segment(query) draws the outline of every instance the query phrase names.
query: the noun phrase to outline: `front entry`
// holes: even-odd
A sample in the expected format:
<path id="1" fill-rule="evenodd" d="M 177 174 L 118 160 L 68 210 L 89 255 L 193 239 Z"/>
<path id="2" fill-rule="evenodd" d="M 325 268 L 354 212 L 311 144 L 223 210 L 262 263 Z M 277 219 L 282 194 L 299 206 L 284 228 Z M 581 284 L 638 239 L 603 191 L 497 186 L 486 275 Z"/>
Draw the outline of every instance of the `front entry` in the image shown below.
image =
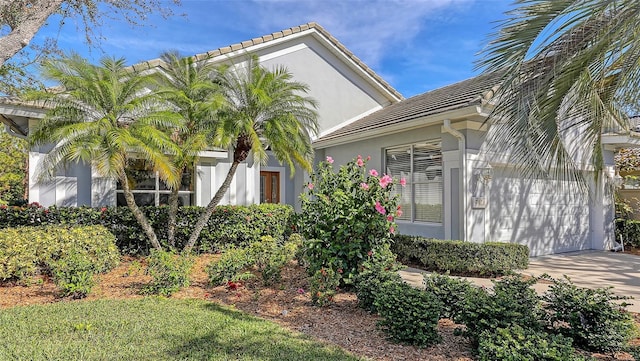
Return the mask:
<path id="1" fill-rule="evenodd" d="M 260 203 L 280 203 L 280 172 L 264 171 L 260 171 Z"/>

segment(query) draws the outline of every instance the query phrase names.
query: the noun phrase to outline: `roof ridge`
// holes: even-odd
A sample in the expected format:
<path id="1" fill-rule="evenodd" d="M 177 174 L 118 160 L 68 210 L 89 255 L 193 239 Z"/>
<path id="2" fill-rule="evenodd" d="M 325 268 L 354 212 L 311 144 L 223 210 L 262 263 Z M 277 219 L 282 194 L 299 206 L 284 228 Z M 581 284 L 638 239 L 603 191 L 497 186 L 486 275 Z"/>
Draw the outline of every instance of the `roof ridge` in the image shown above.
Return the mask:
<path id="1" fill-rule="evenodd" d="M 316 22 L 311 22 L 278 31 L 248 40 L 217 48 L 206 52 L 193 55 L 196 60 L 203 60 L 227 54 L 253 46 L 265 43 L 289 36 L 309 30 L 314 29 L 365 72 L 384 87 L 388 91 L 401 100 L 405 98 L 401 94 L 360 59 L 343 45 L 339 40 L 329 33 L 326 29 Z M 163 62 L 159 59 L 153 59 L 135 64 L 131 66 L 135 71 L 142 71 L 159 66 Z"/>

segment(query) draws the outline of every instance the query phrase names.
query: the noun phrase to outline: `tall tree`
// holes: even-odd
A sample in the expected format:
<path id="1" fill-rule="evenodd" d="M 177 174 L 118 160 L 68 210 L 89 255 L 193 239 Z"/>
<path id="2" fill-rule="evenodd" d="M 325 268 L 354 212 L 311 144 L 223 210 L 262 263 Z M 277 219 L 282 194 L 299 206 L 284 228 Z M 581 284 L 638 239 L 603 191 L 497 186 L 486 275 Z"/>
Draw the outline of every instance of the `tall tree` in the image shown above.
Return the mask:
<path id="1" fill-rule="evenodd" d="M 55 14 L 60 15 L 60 27 L 69 17 L 77 20 L 83 26 L 88 44 L 101 37 L 96 31 L 104 22 L 114 20 L 123 20 L 132 25 L 138 25 L 148 17 L 149 13 L 155 12 L 165 17 L 173 14 L 166 1 L 158 0 L 121 0 L 117 1 L 103 0 L 0 0 L 0 26 L 3 30 L 0 37 L 0 79 L 3 84 L 2 93 L 15 92 L 14 86 L 23 86 L 35 80 L 22 71 L 26 63 L 30 64 L 33 59 L 26 55 L 16 64 L 5 64 L 5 62 L 27 47 L 42 26 Z M 35 54 L 46 54 L 56 49 L 56 39 L 50 39 L 34 47 Z M 173 0 L 173 4 L 180 4 L 180 0 Z"/>
<path id="2" fill-rule="evenodd" d="M 168 228 L 168 240 L 171 247 L 175 246 L 175 235 L 179 196 L 179 192 L 182 188 L 182 175 L 186 172 L 191 173 L 200 153 L 212 146 L 214 136 L 217 124 L 215 114 L 224 101 L 211 77 L 215 69 L 212 63 L 196 62 L 194 57 L 181 57 L 177 52 L 169 52 L 162 54 L 163 65 L 156 75 L 156 79 L 158 86 L 155 92 L 161 99 L 170 105 L 170 109 L 176 113 L 184 124 L 180 130 L 171 129 L 171 138 L 177 143 L 177 152 L 173 157 L 176 171 L 178 176 L 176 185 L 172 187 L 169 199 Z"/>
<path id="3" fill-rule="evenodd" d="M 124 59 L 103 58 L 99 67 L 75 54 L 58 60 L 44 62 L 42 75 L 47 79 L 58 83 L 60 87 L 48 92 L 38 92 L 33 98 L 45 100 L 50 108 L 45 117 L 30 134 L 31 145 L 55 144 L 54 149 L 44 156 L 39 165 L 38 178 L 53 174 L 61 165 L 81 161 L 90 164 L 101 176 L 119 180 L 127 203 L 154 248 L 162 248 L 149 221 L 136 204 L 126 172 L 126 165 L 130 159 L 143 159 L 157 172 L 165 183 L 174 186 L 177 182 L 176 172 L 170 158 L 175 152 L 175 146 L 165 129 L 181 127 L 181 121 L 159 107 L 156 99 L 146 89 L 151 80 L 149 75 L 141 75 L 126 68 Z"/>
<path id="4" fill-rule="evenodd" d="M 640 2 L 632 0 L 518 0 L 490 41 L 477 65 L 487 73 L 499 72 L 501 87 L 496 91 L 497 103 L 492 115 L 493 138 L 490 144 L 493 149 L 509 153 L 523 172 L 532 175 L 550 175 L 561 179 L 582 180 L 581 168 L 592 166 L 598 178 L 604 166 L 602 135 L 604 131 L 612 129 L 628 131 L 628 116 L 639 112 L 638 91 L 640 80 L 640 42 L 636 39 L 640 29 Z"/>
<path id="5" fill-rule="evenodd" d="M 196 224 L 183 252 L 190 252 L 211 215 L 230 185 L 239 164 L 253 154 L 254 162 L 265 162 L 268 158 L 267 149 L 271 150 L 279 161 L 287 164 L 294 171 L 296 163 L 310 172 L 313 155 L 310 137 L 318 131 L 316 107 L 315 101 L 305 95 L 308 91 L 308 85 L 294 81 L 291 74 L 283 66 L 270 70 L 260 65 L 257 56 L 251 56 L 243 63 L 233 66 L 222 67 L 215 78 L 226 101 L 218 115 L 219 123 L 216 132 L 215 144 L 232 150 L 232 163 L 225 179 L 209 203 Z"/>
<path id="6" fill-rule="evenodd" d="M 21 203 L 25 200 L 26 176 L 25 166 L 27 161 L 27 148 L 24 140 L 11 136 L 4 131 L 4 129 L 0 129 L 0 147 L 3 151 L 0 154 L 0 204 L 16 204 Z"/>

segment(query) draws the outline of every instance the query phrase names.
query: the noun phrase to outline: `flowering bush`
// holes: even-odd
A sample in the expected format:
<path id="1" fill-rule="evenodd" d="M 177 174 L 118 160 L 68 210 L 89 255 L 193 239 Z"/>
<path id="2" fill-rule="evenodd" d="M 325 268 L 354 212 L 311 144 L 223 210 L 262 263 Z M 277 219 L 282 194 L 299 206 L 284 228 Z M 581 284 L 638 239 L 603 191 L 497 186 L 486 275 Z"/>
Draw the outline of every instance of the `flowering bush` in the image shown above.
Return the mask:
<path id="1" fill-rule="evenodd" d="M 342 276 L 341 284 L 349 284 L 358 271 L 358 267 L 372 250 L 390 242 L 390 237 L 395 231 L 395 218 L 403 212 L 397 205 L 397 197 L 391 194 L 394 182 L 404 180 L 395 180 L 385 174 L 380 176 L 374 168 L 366 172 L 366 159 L 359 155 L 356 159 L 334 171 L 333 160 L 330 156 L 319 164 L 306 187 L 307 191 L 301 195 L 302 212 L 298 218 L 300 231 L 307 240 L 303 248 L 304 258 L 310 275 L 314 275 L 319 269 L 330 268 Z"/>

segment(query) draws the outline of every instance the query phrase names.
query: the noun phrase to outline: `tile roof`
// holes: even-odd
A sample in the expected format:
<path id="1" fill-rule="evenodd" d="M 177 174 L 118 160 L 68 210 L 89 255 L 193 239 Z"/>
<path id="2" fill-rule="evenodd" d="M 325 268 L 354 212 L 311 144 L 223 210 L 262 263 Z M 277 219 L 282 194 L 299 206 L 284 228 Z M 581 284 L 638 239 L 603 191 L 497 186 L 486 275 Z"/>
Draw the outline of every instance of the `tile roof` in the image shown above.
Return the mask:
<path id="1" fill-rule="evenodd" d="M 318 143 L 381 128 L 406 122 L 419 118 L 482 103 L 490 99 L 500 78 L 501 74 L 493 73 L 486 75 L 482 75 L 440 88 L 409 98 L 388 106 L 321 137 L 315 142 Z"/>
<path id="2" fill-rule="evenodd" d="M 204 60 L 228 54 L 254 46 L 290 36 L 313 29 L 315 30 L 366 73 L 374 79 L 385 89 L 399 99 L 404 99 L 404 97 L 388 83 L 370 68 L 320 25 L 314 22 L 309 23 L 293 27 L 238 43 L 218 48 L 204 53 L 196 54 L 195 57 L 198 60 Z M 162 62 L 159 58 L 132 65 L 133 69 L 137 71 L 141 71 L 153 68 L 157 66 Z"/>

